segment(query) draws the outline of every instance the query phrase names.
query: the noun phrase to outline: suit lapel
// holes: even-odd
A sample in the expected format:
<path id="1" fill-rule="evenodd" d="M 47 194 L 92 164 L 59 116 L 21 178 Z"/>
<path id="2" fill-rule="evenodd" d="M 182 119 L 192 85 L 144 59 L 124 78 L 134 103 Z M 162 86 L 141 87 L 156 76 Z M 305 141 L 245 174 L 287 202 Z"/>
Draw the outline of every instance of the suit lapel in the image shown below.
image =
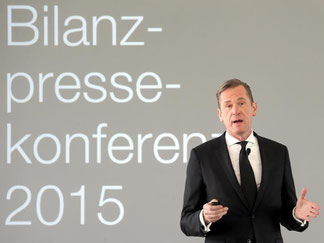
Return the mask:
<path id="1" fill-rule="evenodd" d="M 226 174 L 226 175 L 238 196 L 244 205 L 249 209 L 249 206 L 247 200 L 246 200 L 240 185 L 238 182 L 230 159 L 225 138 L 225 132 L 220 138 L 221 146 L 216 146 L 220 148 L 218 152 L 217 150 L 218 156 L 222 157 L 219 160 Z"/>

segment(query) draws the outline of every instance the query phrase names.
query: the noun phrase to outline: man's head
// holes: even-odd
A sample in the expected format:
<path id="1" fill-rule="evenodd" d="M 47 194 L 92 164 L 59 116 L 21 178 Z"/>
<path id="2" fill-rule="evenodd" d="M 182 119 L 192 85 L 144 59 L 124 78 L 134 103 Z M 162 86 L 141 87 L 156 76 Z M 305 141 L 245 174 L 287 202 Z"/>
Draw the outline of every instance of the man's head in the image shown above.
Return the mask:
<path id="1" fill-rule="evenodd" d="M 237 79 L 232 79 L 225 82 L 220 88 L 217 92 L 218 110 L 218 114 L 220 121 L 224 123 L 227 132 L 231 135 L 235 137 L 240 140 L 244 140 L 251 134 L 252 118 L 254 116 L 256 116 L 257 109 L 257 105 L 254 101 L 250 87 L 245 83 Z"/>

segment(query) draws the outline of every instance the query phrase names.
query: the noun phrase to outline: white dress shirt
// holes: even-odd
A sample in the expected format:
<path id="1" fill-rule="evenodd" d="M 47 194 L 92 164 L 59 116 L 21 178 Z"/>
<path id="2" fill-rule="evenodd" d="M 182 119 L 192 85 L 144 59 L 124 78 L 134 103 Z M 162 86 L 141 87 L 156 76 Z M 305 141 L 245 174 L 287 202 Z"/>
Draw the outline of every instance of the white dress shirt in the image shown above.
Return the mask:
<path id="1" fill-rule="evenodd" d="M 258 143 L 257 139 L 254 135 L 252 131 L 250 135 L 246 140 L 244 140 L 248 142 L 246 146 L 246 149 L 250 148 L 250 152 L 248 156 L 251 166 L 253 170 L 257 187 L 258 191 L 261 183 L 262 168 L 260 152 Z M 236 144 L 240 142 L 241 141 L 237 139 L 232 136 L 228 133 L 226 131 L 225 138 L 229 154 L 234 171 L 239 184 L 241 184 L 240 171 L 239 160 L 239 156 L 241 148 L 241 144 Z"/>

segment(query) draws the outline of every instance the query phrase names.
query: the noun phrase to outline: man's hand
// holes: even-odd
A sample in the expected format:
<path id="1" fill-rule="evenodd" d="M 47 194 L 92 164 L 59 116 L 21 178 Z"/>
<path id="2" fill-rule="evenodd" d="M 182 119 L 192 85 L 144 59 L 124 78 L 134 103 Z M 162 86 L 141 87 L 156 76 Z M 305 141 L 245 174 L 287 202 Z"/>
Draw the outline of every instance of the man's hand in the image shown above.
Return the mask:
<path id="1" fill-rule="evenodd" d="M 305 221 L 310 222 L 312 218 L 316 218 L 319 214 L 320 206 L 310 201 L 306 200 L 306 196 L 307 190 L 308 189 L 304 188 L 301 193 L 300 197 L 298 199 L 295 210 L 295 217 L 302 220 L 307 220 Z"/>
<path id="2" fill-rule="evenodd" d="M 203 217 L 205 221 L 205 224 L 208 225 L 209 223 L 213 223 L 217 221 L 223 217 L 226 213 L 227 215 L 228 207 L 224 207 L 221 205 L 217 205 L 215 206 L 210 203 L 218 200 L 214 199 L 208 203 L 204 204 L 203 209 Z"/>

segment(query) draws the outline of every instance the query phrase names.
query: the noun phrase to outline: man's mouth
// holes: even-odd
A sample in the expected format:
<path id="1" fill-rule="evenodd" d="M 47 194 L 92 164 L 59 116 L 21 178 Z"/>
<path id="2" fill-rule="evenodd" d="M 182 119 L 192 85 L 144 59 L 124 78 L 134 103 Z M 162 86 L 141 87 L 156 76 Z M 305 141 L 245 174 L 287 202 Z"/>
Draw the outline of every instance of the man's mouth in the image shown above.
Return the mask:
<path id="1" fill-rule="evenodd" d="M 243 120 L 239 119 L 233 121 L 234 124 L 238 124 L 243 122 Z"/>

